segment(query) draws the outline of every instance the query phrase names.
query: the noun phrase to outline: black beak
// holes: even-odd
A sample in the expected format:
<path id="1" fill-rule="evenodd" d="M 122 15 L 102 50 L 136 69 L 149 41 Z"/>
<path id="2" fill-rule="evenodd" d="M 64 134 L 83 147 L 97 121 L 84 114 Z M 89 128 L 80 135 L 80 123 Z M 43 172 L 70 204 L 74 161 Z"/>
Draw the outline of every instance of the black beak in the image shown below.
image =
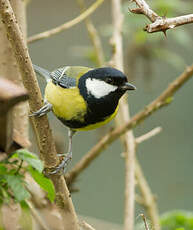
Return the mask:
<path id="1" fill-rule="evenodd" d="M 125 83 L 123 84 L 125 85 L 120 86 L 121 91 L 122 90 L 126 90 L 124 91 L 129 90 L 136 90 L 136 87 L 133 85 L 127 82 Z"/>

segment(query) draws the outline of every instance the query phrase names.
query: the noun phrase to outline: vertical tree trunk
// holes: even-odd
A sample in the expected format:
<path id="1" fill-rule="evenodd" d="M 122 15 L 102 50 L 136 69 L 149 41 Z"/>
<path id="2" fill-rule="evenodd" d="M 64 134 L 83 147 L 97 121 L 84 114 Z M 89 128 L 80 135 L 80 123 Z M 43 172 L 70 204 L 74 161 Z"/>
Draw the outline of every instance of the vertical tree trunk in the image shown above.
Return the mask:
<path id="1" fill-rule="evenodd" d="M 7 39 L 7 35 L 4 28 L 4 26 L 1 21 L 0 24 L 0 76 L 8 79 L 19 85 L 23 85 L 22 81 L 16 62 L 10 43 Z M 22 138 L 28 140 L 28 106 L 27 102 L 22 102 L 14 108 L 13 113 L 13 124 L 14 130 L 18 132 Z M 14 10 L 17 19 L 24 36 L 26 39 L 26 22 L 25 1 L 23 0 L 10 0 L 10 2 Z"/>
<path id="2" fill-rule="evenodd" d="M 125 161 L 125 201 L 124 224 L 124 230 L 134 230 L 134 215 L 135 193 L 135 140 L 132 129 L 123 135 L 121 139 L 124 145 Z M 123 51 L 122 30 L 123 20 L 123 16 L 121 10 L 121 0 L 112 0 L 112 21 L 114 29 L 113 33 L 112 42 L 113 52 L 114 50 L 113 57 L 113 66 L 120 70 L 124 71 Z M 128 122 L 130 118 L 129 107 L 127 97 L 125 94 L 121 99 L 119 105 L 120 105 L 119 110 L 118 116 L 116 118 L 116 125 L 118 126 Z"/>

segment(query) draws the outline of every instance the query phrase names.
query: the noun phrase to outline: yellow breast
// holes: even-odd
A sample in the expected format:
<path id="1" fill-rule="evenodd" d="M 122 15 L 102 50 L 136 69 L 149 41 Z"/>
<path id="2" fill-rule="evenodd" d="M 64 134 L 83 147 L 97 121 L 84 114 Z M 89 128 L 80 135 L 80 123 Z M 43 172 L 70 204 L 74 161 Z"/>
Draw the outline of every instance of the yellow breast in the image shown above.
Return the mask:
<path id="1" fill-rule="evenodd" d="M 62 118 L 66 120 L 76 119 L 77 118 L 81 121 L 85 120 L 84 119 L 84 115 L 86 112 L 86 108 L 87 110 L 86 104 L 82 96 L 80 95 L 79 90 L 77 87 L 66 89 L 59 86 L 57 86 L 51 82 L 49 82 L 46 87 L 45 92 L 45 98 L 53 107 L 53 111 L 55 115 Z"/>

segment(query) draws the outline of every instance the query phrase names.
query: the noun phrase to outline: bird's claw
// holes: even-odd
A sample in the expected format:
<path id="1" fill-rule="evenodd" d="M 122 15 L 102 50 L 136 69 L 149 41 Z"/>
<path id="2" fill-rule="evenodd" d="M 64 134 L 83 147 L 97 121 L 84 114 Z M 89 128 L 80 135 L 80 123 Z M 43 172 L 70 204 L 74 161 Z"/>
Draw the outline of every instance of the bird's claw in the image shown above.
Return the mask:
<path id="1" fill-rule="evenodd" d="M 40 117 L 46 114 L 50 111 L 51 111 L 52 107 L 52 105 L 51 104 L 46 102 L 43 107 L 42 107 L 38 110 L 34 112 L 33 112 L 29 115 L 30 117 L 35 116 Z"/>
<path id="2" fill-rule="evenodd" d="M 66 154 L 60 154 L 61 157 L 61 155 L 65 155 L 65 156 L 60 164 L 56 167 L 54 171 L 50 172 L 50 174 L 55 174 L 59 172 L 61 170 L 63 170 L 63 174 L 64 173 L 66 169 L 69 162 L 71 161 L 72 157 L 72 152 L 70 152 Z"/>
<path id="3" fill-rule="evenodd" d="M 46 112 L 43 113 L 43 112 L 39 110 L 34 112 L 33 112 L 28 116 L 30 117 L 35 116 L 40 117 L 46 114 Z"/>

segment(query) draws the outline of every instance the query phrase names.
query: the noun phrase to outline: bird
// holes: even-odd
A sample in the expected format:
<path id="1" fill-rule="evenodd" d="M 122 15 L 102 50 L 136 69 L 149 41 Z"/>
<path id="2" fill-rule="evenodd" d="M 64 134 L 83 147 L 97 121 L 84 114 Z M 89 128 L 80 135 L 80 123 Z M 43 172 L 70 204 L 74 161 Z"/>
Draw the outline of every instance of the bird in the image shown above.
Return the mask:
<path id="1" fill-rule="evenodd" d="M 47 83 L 45 88 L 44 99 L 44 105 L 37 111 L 33 112 L 30 116 L 36 116 L 40 117 L 52 111 L 57 118 L 69 129 L 68 134 L 68 150 L 60 164 L 53 170 L 53 174 L 57 173 L 62 169 L 64 170 L 72 158 L 72 136 L 78 131 L 86 131 L 100 127 L 106 124 L 116 116 L 119 106 L 119 100 L 127 90 L 135 90 L 136 88 L 133 84 L 129 83 L 125 74 L 119 70 L 111 67 L 92 68 L 79 66 L 66 66 L 56 69 L 51 72 L 43 68 L 33 64 L 33 67 L 36 73 L 45 78 Z"/>

